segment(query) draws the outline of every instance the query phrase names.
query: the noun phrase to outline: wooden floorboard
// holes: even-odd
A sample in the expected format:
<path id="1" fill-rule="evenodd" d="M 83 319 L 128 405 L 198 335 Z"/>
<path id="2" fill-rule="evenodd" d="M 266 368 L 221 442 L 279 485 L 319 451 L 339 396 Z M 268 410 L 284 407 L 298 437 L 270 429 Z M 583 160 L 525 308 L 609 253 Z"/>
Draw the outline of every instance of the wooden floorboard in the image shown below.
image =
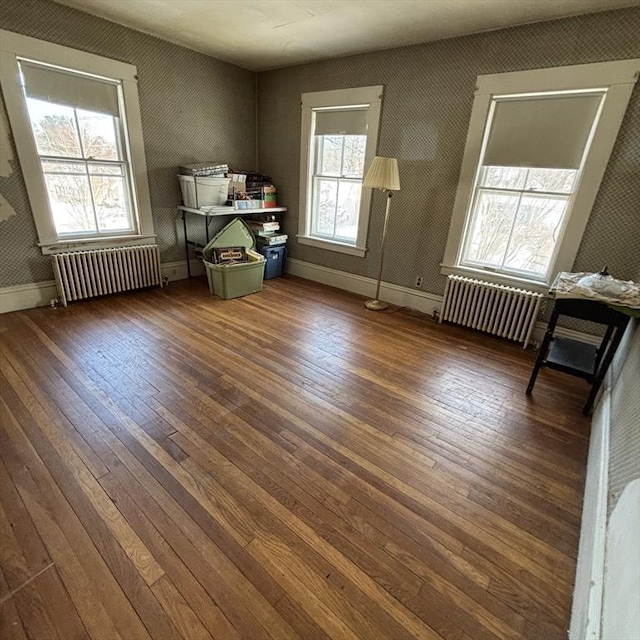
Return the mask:
<path id="1" fill-rule="evenodd" d="M 549 640 L 566 638 L 577 550 L 590 422 L 579 412 L 588 388 L 580 381 L 549 370 L 542 373 L 531 398 L 523 394 L 535 355 L 511 343 L 457 327 L 442 325 L 408 309 L 368 312 L 357 296 L 292 277 L 268 281 L 262 293 L 227 302 L 211 296 L 199 280 L 175 283 L 165 288 L 0 316 L 0 637 L 23 640 L 125 639 L 247 640 L 316 639 Z"/>

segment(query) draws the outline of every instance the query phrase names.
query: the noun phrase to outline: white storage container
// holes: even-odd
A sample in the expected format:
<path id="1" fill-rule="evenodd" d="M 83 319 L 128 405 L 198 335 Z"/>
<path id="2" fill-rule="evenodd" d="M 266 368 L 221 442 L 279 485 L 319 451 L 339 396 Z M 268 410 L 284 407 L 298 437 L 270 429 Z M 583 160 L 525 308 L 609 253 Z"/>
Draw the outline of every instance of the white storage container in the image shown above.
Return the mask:
<path id="1" fill-rule="evenodd" d="M 223 206 L 227 204 L 229 185 L 231 180 L 229 178 L 215 177 L 197 177 L 185 175 L 178 175 L 182 193 L 182 197 L 184 206 L 192 208 L 199 208 L 209 206 Z"/>

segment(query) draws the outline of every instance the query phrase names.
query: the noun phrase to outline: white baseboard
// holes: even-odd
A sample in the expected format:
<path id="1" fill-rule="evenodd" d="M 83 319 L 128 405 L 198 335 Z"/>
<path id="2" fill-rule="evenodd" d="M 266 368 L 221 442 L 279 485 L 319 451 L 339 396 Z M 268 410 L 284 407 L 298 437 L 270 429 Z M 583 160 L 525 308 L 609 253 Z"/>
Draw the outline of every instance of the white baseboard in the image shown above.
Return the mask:
<path id="1" fill-rule="evenodd" d="M 297 259 L 289 258 L 286 264 L 287 273 L 364 296 L 374 297 L 376 288 L 376 280 L 369 278 L 302 261 Z M 442 296 L 383 282 L 380 291 L 380 299 L 395 305 L 408 307 L 429 315 L 433 314 L 434 310 L 440 311 L 442 303 Z"/>
<path id="2" fill-rule="evenodd" d="M 557 326 L 554 333 L 559 336 L 598 346 L 600 345 L 602 338 L 598 336 L 581 332 L 567 328 Z M 537 322 L 534 328 L 533 334 L 535 342 L 540 343 L 546 330 L 546 323 L 542 322 Z"/>
<path id="3" fill-rule="evenodd" d="M 161 264 L 161 273 L 164 281 L 165 277 L 168 282 L 188 279 L 187 260 L 178 261 Z M 201 260 L 191 260 L 191 274 L 197 276 L 205 275 L 205 271 L 204 266 Z"/>
<path id="4" fill-rule="evenodd" d="M 615 638 L 640 638 L 640 561 L 640 477 L 627 483 L 619 496 L 610 516 L 607 533 L 602 612 L 601 637 L 606 639 Z"/>
<path id="5" fill-rule="evenodd" d="M 42 306 L 46 306 L 50 304 L 51 299 L 55 299 L 58 295 L 55 281 L 46 281 L 42 282 L 6 287 L 0 289 L 0 313 L 5 313 Z"/>
<path id="6" fill-rule="evenodd" d="M 605 567 L 609 449 L 610 411 L 610 392 L 606 389 L 594 413 L 591 430 L 583 506 L 579 547 L 569 635 L 569 640 L 599 640 L 600 634 Z"/>
<path id="7" fill-rule="evenodd" d="M 41 282 L 0 288 L 0 313 L 5 313 L 49 305 L 52 299 L 56 299 L 58 295 L 55 281 L 45 281 Z M 188 278 L 186 260 L 161 264 L 161 276 L 171 282 Z M 192 275 L 205 275 L 204 266 L 200 260 L 193 260 L 191 264 Z"/>
<path id="8" fill-rule="evenodd" d="M 375 296 L 376 280 L 291 258 L 287 262 L 287 273 L 358 294 L 371 297 Z M 410 308 L 432 316 L 434 311 L 440 312 L 443 300 L 442 296 L 383 282 L 381 285 L 380 298 L 385 301 L 396 305 Z M 596 336 L 557 326 L 556 335 L 598 345 L 601 340 Z M 542 340 L 546 327 L 545 322 L 537 322 L 534 329 L 533 338 L 538 343 Z"/>

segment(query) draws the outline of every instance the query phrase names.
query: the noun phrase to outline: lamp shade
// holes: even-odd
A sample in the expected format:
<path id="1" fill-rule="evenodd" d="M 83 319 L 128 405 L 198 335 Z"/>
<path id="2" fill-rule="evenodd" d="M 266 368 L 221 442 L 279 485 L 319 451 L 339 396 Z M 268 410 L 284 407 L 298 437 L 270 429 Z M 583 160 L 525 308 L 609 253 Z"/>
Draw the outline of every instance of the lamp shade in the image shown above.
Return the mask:
<path id="1" fill-rule="evenodd" d="M 397 158 L 380 157 L 375 156 L 368 170 L 363 182 L 363 186 L 373 188 L 396 191 L 400 190 L 400 185 Z"/>

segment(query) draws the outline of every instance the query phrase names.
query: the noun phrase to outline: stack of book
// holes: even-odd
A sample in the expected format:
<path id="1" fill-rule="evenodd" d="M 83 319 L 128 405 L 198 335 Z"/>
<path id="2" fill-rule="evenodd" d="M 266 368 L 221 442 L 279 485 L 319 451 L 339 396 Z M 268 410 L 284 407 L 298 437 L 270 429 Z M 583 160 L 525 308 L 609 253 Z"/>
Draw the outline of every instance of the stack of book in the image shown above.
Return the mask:
<path id="1" fill-rule="evenodd" d="M 239 174 L 227 174 L 232 177 L 229 187 L 229 196 L 233 203 L 235 209 L 252 209 L 273 208 L 277 206 L 277 197 L 275 185 L 270 184 L 266 184 L 259 187 L 249 188 L 245 185 L 248 183 L 237 180 Z"/>
<path id="2" fill-rule="evenodd" d="M 263 204 L 261 200 L 243 199 L 233 199 L 233 205 L 236 210 L 253 209 L 263 209 Z"/>
<path id="3" fill-rule="evenodd" d="M 262 186 L 262 196 L 263 208 L 272 208 L 277 207 L 277 195 L 275 186 L 271 184 Z"/>
<path id="4" fill-rule="evenodd" d="M 246 193 L 246 174 L 232 172 L 227 173 L 227 178 L 230 179 L 228 195 L 230 200 L 234 202 L 243 198 L 242 194 Z M 240 208 L 239 206 L 234 208 Z"/>
<path id="5" fill-rule="evenodd" d="M 274 233 L 280 229 L 279 222 L 275 221 L 276 220 L 266 221 L 253 219 L 247 221 L 247 224 L 251 229 L 256 236 L 263 235 L 268 235 Z"/>
<path id="6" fill-rule="evenodd" d="M 261 205 L 240 205 L 235 208 L 263 208 L 276 206 L 276 191 L 269 176 L 252 171 L 244 171 L 232 169 L 227 172 L 227 176 L 230 180 L 229 189 L 229 199 L 233 201 L 259 201 Z M 268 202 L 271 204 L 264 204 Z"/>
<path id="7" fill-rule="evenodd" d="M 244 183 L 249 189 L 259 188 L 265 184 L 270 184 L 272 181 L 270 177 L 266 175 L 251 171 L 245 171 L 230 169 L 227 175 L 232 181 Z"/>
<path id="8" fill-rule="evenodd" d="M 256 238 L 256 243 L 259 248 L 263 246 L 269 246 L 285 244 L 288 238 L 287 234 L 282 234 L 278 233 L 280 227 L 279 222 L 272 220 L 248 220 L 247 224 L 254 234 Z"/>

